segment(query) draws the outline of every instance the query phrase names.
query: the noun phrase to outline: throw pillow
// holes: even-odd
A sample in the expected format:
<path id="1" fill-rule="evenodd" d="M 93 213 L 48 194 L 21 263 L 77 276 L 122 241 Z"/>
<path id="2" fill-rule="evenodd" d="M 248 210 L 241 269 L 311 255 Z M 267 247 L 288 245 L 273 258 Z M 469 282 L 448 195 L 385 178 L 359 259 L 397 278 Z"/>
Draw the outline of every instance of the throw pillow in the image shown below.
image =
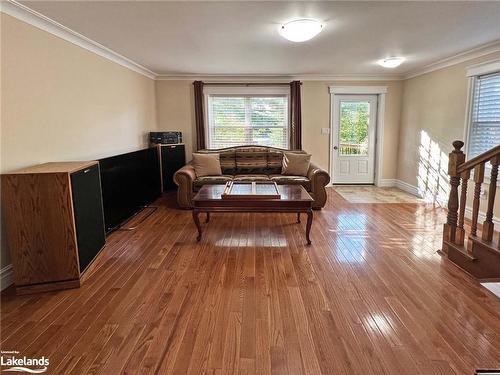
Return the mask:
<path id="1" fill-rule="evenodd" d="M 282 175 L 306 176 L 309 168 L 310 163 L 311 155 L 307 154 L 293 153 L 284 153 L 283 157 L 282 168 Z"/>
<path id="2" fill-rule="evenodd" d="M 211 154 L 193 153 L 193 161 L 192 163 L 195 170 L 196 177 L 211 176 L 222 175 L 220 163 L 220 158 L 219 154 L 213 153 Z"/>

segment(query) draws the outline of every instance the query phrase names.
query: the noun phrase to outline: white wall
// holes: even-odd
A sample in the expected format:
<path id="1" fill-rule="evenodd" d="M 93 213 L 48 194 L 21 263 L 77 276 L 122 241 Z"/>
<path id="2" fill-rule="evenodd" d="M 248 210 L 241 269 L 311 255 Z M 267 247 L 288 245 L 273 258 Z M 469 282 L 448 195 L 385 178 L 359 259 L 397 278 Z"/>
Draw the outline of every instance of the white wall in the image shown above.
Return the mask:
<path id="1" fill-rule="evenodd" d="M 153 80 L 3 13 L 1 13 L 1 130 L 0 173 L 5 173 L 18 168 L 49 161 L 90 160 L 146 147 L 148 131 L 156 130 L 155 84 Z M 2 268 L 11 262 L 3 240 L 0 254 Z"/>
<path id="2" fill-rule="evenodd" d="M 423 195 L 439 204 L 445 204 L 448 197 L 449 188 L 447 171 L 448 155 L 453 149 L 452 142 L 456 140 L 464 140 L 468 79 L 465 74 L 468 66 L 491 60 L 500 59 L 500 53 L 494 53 L 418 76 L 404 81 L 403 86 L 402 107 L 400 127 L 399 150 L 397 174 L 399 180 L 411 185 L 416 186 Z M 500 218 L 500 191 L 497 190 L 497 196 L 494 215 Z M 472 189 L 472 184 L 469 188 L 469 203 L 471 197 Z M 482 200 L 482 210 L 484 211 L 486 200 Z M 489 186 L 485 184 L 482 189 L 487 190 Z"/>

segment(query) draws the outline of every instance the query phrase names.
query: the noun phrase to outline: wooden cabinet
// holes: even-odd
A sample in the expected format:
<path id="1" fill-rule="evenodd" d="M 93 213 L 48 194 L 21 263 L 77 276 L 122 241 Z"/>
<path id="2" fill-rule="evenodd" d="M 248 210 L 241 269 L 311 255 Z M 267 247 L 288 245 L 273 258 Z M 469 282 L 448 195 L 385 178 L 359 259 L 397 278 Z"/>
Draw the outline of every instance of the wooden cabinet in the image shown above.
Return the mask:
<path id="1" fill-rule="evenodd" d="M 158 149 L 160 157 L 161 164 L 162 182 L 162 191 L 169 191 L 176 190 L 177 186 L 173 180 L 173 176 L 178 169 L 182 168 L 186 164 L 185 149 L 184 144 L 162 144 L 158 145 Z"/>
<path id="2" fill-rule="evenodd" d="M 84 162 L 47 163 L 2 175 L 2 203 L 7 232 L 7 240 L 12 260 L 17 294 L 79 287 L 82 276 L 86 269 L 105 244 L 105 238 L 99 168 L 98 162 Z"/>

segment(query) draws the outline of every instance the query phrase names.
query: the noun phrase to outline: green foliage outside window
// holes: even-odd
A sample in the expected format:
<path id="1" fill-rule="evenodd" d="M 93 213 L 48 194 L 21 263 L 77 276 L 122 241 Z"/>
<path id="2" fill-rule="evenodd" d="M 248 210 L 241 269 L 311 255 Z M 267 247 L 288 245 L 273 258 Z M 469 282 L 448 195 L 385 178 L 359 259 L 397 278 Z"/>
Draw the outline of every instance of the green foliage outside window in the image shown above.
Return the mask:
<path id="1" fill-rule="evenodd" d="M 366 155 L 368 151 L 368 132 L 369 110 L 369 103 L 365 102 L 357 102 L 341 101 L 340 118 L 340 155 Z"/>

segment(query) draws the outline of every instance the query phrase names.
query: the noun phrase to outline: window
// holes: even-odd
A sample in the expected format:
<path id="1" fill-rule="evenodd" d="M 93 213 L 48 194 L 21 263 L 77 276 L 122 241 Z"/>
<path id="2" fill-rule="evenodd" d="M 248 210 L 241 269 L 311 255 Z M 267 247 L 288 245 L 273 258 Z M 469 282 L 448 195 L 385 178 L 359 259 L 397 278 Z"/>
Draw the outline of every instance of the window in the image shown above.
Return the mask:
<path id="1" fill-rule="evenodd" d="M 288 104 L 289 100 L 288 89 L 276 88 L 277 89 L 263 88 L 215 88 L 205 93 L 207 106 L 207 143 L 209 148 L 221 148 L 242 145 L 261 145 L 282 148 L 288 148 L 289 116 Z"/>
<path id="2" fill-rule="evenodd" d="M 500 144 L 500 72 L 496 73 L 476 76 L 473 81 L 471 117 L 469 131 L 467 155 L 469 159 L 487 151 L 492 148 Z"/>

